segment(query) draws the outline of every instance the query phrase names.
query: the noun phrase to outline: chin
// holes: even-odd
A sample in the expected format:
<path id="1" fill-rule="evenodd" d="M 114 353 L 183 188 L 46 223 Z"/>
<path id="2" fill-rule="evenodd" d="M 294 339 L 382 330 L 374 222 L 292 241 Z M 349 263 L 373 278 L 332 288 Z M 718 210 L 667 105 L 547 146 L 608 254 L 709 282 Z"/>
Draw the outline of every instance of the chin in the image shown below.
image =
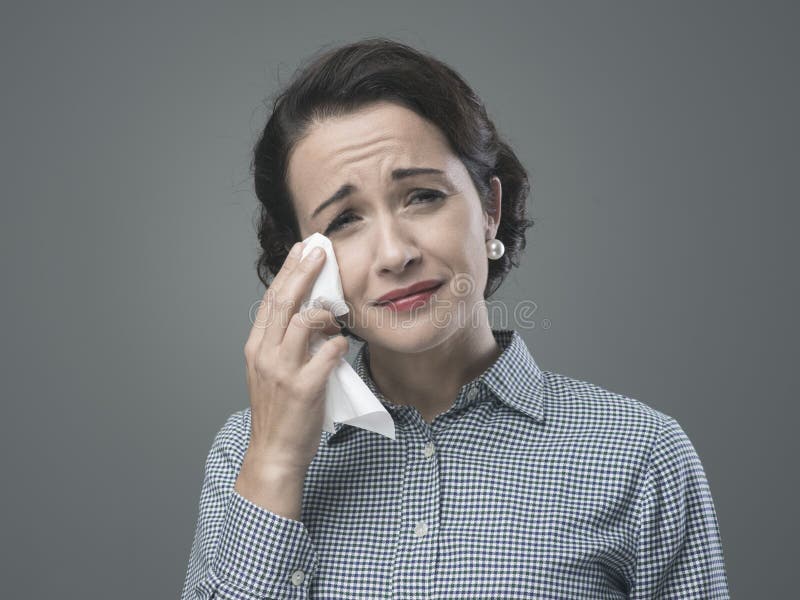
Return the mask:
<path id="1" fill-rule="evenodd" d="M 437 346 L 447 339 L 456 331 L 455 323 L 446 324 L 433 322 L 428 315 L 418 315 L 414 320 L 407 314 L 394 319 L 385 319 L 375 323 L 371 323 L 369 328 L 356 333 L 372 345 L 380 346 L 392 351 L 410 354 L 423 352 Z"/>

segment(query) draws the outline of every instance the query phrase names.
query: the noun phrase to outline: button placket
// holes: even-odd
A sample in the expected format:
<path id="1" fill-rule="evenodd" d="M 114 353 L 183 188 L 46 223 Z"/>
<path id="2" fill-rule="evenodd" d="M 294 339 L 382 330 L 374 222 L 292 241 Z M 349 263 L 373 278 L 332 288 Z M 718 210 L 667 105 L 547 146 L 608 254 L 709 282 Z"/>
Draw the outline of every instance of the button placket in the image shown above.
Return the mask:
<path id="1" fill-rule="evenodd" d="M 440 522 L 441 492 L 441 484 L 438 461 L 436 459 L 436 447 L 431 428 L 421 419 L 414 419 L 413 428 L 408 432 L 411 437 L 405 466 L 406 472 L 403 481 L 403 497 L 409 500 L 403 503 L 401 519 L 407 542 L 404 559 L 393 572 L 393 583 L 395 591 L 413 589 L 415 597 L 425 598 L 430 596 L 432 582 L 428 580 L 436 564 L 438 549 L 437 539 Z"/>
<path id="2" fill-rule="evenodd" d="M 415 524 L 414 531 L 414 536 L 418 539 L 425 537 L 429 531 L 429 525 L 424 521 L 419 521 Z M 435 446 L 434 442 L 429 440 L 424 446 L 422 452 L 424 457 L 430 460 L 435 453 Z"/>

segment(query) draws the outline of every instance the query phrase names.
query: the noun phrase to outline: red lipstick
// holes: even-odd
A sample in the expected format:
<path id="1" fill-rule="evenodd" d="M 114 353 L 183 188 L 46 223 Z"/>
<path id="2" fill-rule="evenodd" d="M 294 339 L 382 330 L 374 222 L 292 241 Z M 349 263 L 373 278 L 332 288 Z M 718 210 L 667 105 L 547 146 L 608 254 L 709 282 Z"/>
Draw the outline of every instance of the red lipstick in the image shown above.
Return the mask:
<path id="1" fill-rule="evenodd" d="M 393 290 L 377 299 L 375 304 L 396 310 L 406 310 L 415 306 L 424 304 L 429 298 L 443 283 L 439 280 L 424 280 L 407 287 Z"/>

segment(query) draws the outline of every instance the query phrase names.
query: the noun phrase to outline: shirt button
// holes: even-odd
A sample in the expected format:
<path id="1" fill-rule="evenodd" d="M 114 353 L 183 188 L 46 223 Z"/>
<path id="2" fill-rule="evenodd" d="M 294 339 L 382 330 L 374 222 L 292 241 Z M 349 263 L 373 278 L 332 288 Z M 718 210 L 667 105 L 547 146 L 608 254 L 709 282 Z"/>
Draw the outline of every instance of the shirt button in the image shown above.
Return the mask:
<path id="1" fill-rule="evenodd" d="M 304 572 L 301 570 L 296 570 L 292 575 L 291 579 L 293 584 L 297 586 L 301 585 L 304 580 L 305 576 Z"/>
<path id="2" fill-rule="evenodd" d="M 424 536 L 428 531 L 428 526 L 423 522 L 419 522 L 415 527 L 414 533 L 416 537 L 420 538 Z"/>
<path id="3" fill-rule="evenodd" d="M 433 442 L 428 442 L 425 446 L 423 450 L 423 453 L 426 458 L 430 458 L 434 453 L 435 452 L 435 448 Z"/>
<path id="4" fill-rule="evenodd" d="M 473 400 L 477 397 L 478 393 L 477 389 L 473 387 L 468 390 L 467 394 L 467 398 L 471 401 Z"/>

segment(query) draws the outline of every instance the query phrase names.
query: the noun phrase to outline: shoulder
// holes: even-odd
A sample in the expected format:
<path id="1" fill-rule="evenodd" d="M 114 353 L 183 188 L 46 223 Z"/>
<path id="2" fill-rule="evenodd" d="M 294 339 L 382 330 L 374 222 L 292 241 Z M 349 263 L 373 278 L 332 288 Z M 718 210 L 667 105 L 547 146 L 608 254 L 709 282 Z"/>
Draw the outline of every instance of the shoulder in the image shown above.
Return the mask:
<path id="1" fill-rule="evenodd" d="M 545 378 L 545 411 L 549 427 L 554 431 L 567 434 L 586 435 L 596 440 L 604 439 L 610 442 L 617 442 L 629 448 L 633 446 L 638 448 L 637 454 L 649 454 L 665 432 L 681 430 L 680 426 L 674 418 L 637 398 L 613 391 L 592 383 L 550 371 L 543 371 Z"/>

